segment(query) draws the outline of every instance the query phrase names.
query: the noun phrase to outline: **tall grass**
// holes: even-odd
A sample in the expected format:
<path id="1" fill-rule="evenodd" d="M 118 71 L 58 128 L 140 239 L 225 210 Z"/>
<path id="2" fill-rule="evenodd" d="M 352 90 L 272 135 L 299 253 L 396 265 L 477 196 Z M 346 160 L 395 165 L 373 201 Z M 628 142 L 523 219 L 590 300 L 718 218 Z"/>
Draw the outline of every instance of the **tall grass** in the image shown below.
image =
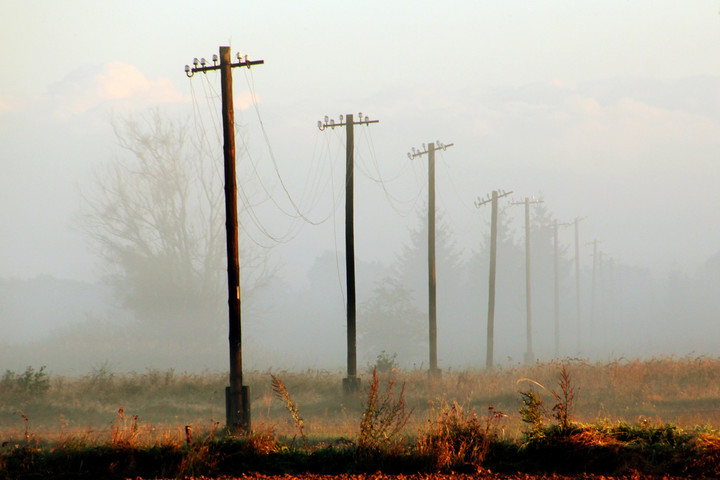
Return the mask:
<path id="1" fill-rule="evenodd" d="M 237 437 L 225 435 L 218 419 L 224 415 L 225 374 L 190 375 L 149 370 L 144 373 L 118 374 L 101 367 L 80 378 L 45 377 L 45 370 L 38 379 L 49 386 L 41 392 L 20 391 L 12 383 L 34 375 L 6 374 L 11 387 L 0 390 L 0 472 L 9 471 L 22 475 L 85 465 L 94 457 L 117 458 L 123 476 L 137 476 L 144 471 L 157 475 L 195 476 L 234 472 L 233 468 L 270 469 L 280 454 L 288 469 L 320 471 L 370 468 L 381 458 L 383 467 L 399 471 L 509 469 L 535 468 L 548 471 L 562 467 L 569 471 L 622 472 L 632 465 L 643 471 L 658 471 L 718 473 L 718 466 L 706 459 L 720 460 L 720 390 L 720 360 L 703 357 L 594 364 L 576 359 L 489 371 L 445 370 L 441 378 L 432 378 L 424 371 L 390 371 L 382 378 L 375 370 L 367 383 L 365 397 L 343 395 L 341 372 L 251 372 L 245 376 L 251 384 L 254 426 L 253 434 Z M 287 448 L 286 441 L 300 432 L 304 449 Z M 697 418 L 703 421 L 683 425 L 681 418 Z M 294 425 L 280 420 L 290 412 Z M 542 399 L 554 399 L 548 409 Z M 306 434 L 305 425 L 312 425 L 311 434 Z"/>
<path id="2" fill-rule="evenodd" d="M 367 392 L 367 400 L 361 418 L 358 441 L 358 451 L 360 455 L 392 454 L 399 446 L 398 437 L 407 424 L 414 410 L 407 411 L 405 399 L 405 383 L 401 385 L 399 392 L 394 392 L 395 382 L 389 379 L 385 390 L 381 386 L 376 367 L 372 372 L 372 377 Z"/>
<path id="3" fill-rule="evenodd" d="M 441 378 L 432 380 L 422 370 L 394 371 L 390 374 L 397 385 L 405 384 L 404 399 L 407 409 L 414 412 L 407 422 L 405 434 L 415 437 L 432 413 L 432 405 L 440 399 L 483 413 L 490 405 L 508 415 L 504 422 L 507 437 L 522 438 L 525 426 L 518 411 L 523 404 L 518 392 L 528 385 L 518 379 L 530 379 L 548 388 L 535 387 L 537 394 L 550 402 L 548 409 L 559 403 L 549 390 L 557 390 L 558 374 L 564 366 L 572 378 L 575 391 L 574 411 L 568 413 L 579 423 L 591 423 L 600 418 L 611 422 L 624 421 L 634 424 L 640 417 L 672 423 L 682 427 L 693 427 L 700 424 L 720 428 L 720 359 L 707 357 L 688 357 L 594 363 L 578 359 L 496 369 L 490 371 L 445 369 Z M 139 425 L 152 425 L 156 431 L 167 431 L 192 425 L 195 431 L 209 429 L 218 422 L 225 422 L 224 390 L 227 380 L 225 372 L 191 374 L 153 370 L 121 374 L 101 366 L 80 377 L 60 377 L 44 372 L 47 388 L 40 394 L 28 394 L 0 383 L 0 435 L 12 432 L 21 438 L 26 424 L 17 413 L 20 409 L 26 414 L 32 431 L 44 438 L 58 437 L 62 434 L 89 432 L 93 435 L 109 433 L 117 421 L 118 408 L 137 416 Z M 343 372 L 311 371 L 246 372 L 244 376 L 251 387 L 253 420 L 274 426 L 277 435 L 292 437 L 298 433 L 296 424 L 287 422 L 287 410 L 273 391 L 270 373 L 281 379 L 296 405 L 302 406 L 302 417 L 308 442 L 322 441 L 326 438 L 352 438 L 357 435 L 358 421 L 366 406 L 364 399 L 344 396 L 342 390 Z M 21 372 L 5 378 L 17 378 L 25 374 Z M 367 386 L 371 379 L 368 375 L 364 380 Z"/>

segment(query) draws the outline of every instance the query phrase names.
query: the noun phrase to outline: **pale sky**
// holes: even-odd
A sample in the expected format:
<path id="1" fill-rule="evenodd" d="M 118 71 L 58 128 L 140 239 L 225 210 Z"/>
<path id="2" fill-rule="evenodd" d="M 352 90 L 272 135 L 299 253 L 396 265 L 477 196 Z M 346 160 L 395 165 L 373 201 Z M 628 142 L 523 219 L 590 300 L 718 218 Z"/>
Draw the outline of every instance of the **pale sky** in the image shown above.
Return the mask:
<path id="1" fill-rule="evenodd" d="M 190 115 L 193 96 L 207 85 L 219 85 L 219 75 L 187 80 L 182 68 L 195 57 L 211 57 L 222 44 L 267 62 L 251 71 L 262 117 L 280 172 L 295 198 L 307 198 L 305 175 L 312 165 L 343 171 L 341 132 L 319 132 L 315 125 L 320 117 L 361 112 L 381 122 L 358 134 L 356 253 L 364 259 L 391 262 L 422 203 L 389 204 L 387 197 L 410 200 L 423 194 L 426 163 L 407 161 L 406 151 L 434 140 L 456 144 L 438 159 L 438 203 L 463 248 L 474 248 L 489 215 L 474 208 L 473 201 L 494 189 L 514 190 L 520 196 L 542 195 L 551 211 L 562 221 L 585 215 L 584 240 L 601 239 L 608 257 L 661 272 L 674 267 L 691 271 L 720 249 L 720 164 L 720 3 L 712 1 L 484 1 L 242 2 L 0 1 L 0 42 L 3 62 L 0 94 L 0 278 L 43 275 L 94 280 L 98 265 L 80 233 L 70 228 L 81 204 L 78 193 L 93 171 L 120 153 L 109 123 L 113 116 L 142 113 L 153 107 Z M 335 247 L 332 221 L 319 227 L 305 226 L 292 240 L 276 249 L 284 264 L 302 273 L 314 255 Z M 253 159 L 274 183 L 267 146 L 258 132 L 258 118 L 249 106 L 247 77 L 238 71 L 235 75 L 236 119 L 248 125 Z M 328 189 L 311 216 L 319 219 L 329 211 L 332 194 Z M 398 178 L 382 189 L 362 172 L 377 176 L 373 161 L 384 178 Z M 268 209 L 267 223 L 282 232 L 287 220 Z M 342 207 L 335 228 L 341 232 Z"/>

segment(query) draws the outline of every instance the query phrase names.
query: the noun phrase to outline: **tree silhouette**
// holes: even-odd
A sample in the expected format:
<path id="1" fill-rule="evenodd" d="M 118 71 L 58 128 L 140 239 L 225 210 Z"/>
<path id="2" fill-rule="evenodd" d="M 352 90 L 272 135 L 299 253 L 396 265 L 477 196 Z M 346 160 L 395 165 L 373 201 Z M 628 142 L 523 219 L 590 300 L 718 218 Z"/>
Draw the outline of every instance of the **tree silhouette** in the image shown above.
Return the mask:
<path id="1" fill-rule="evenodd" d="M 361 312 L 362 320 L 359 324 L 361 350 L 366 352 L 365 357 L 370 360 L 385 352 L 399 355 L 398 362 L 404 365 L 419 364 L 425 360 L 427 348 L 427 315 L 422 313 L 414 304 L 412 292 L 396 279 L 390 276 L 386 276 L 377 282 L 371 298 L 361 306 Z"/>
<path id="2" fill-rule="evenodd" d="M 183 326 L 196 333 L 224 325 L 223 310 L 226 306 L 226 266 L 222 161 L 218 152 L 202 152 L 201 138 L 193 134 L 188 122 L 172 121 L 156 110 L 139 120 L 131 117 L 112 123 L 120 147 L 129 155 L 116 158 L 95 175 L 94 182 L 84 196 L 81 224 L 108 268 L 108 278 L 124 307 L 130 309 L 143 324 L 176 330 Z M 244 300 L 251 295 L 252 289 L 265 276 L 266 256 L 259 248 L 253 248 L 241 235 L 241 259 Z"/>
<path id="3" fill-rule="evenodd" d="M 359 323 L 363 344 L 362 348 L 373 358 L 383 350 L 389 354 L 398 353 L 398 363 L 403 365 L 428 363 L 428 274 L 427 217 L 424 213 L 418 215 L 418 226 L 410 231 L 410 242 L 403 246 L 391 268 L 391 273 L 378 281 L 370 299 L 361 306 Z M 466 290 L 463 284 L 465 276 L 461 255 L 452 238 L 452 234 L 439 211 L 436 223 L 436 248 L 438 339 L 440 360 L 446 359 L 450 351 L 446 344 L 457 340 L 451 336 L 460 331 L 453 327 L 459 317 L 466 317 L 461 308 Z M 446 348 L 440 348 L 444 342 Z"/>

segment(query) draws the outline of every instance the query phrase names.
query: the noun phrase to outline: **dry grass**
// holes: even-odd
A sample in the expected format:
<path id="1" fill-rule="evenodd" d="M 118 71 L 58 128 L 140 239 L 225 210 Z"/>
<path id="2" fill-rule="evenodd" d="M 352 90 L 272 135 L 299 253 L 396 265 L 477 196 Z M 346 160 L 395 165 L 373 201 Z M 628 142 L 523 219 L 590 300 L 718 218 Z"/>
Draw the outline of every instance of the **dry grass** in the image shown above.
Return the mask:
<path id="1" fill-rule="evenodd" d="M 592 364 L 578 359 L 487 371 L 445 370 L 440 378 L 418 371 L 373 372 L 364 389 L 352 396 L 342 393 L 342 372 L 254 372 L 244 375 L 251 387 L 253 432 L 243 437 L 225 436 L 219 419 L 224 416 L 223 392 L 227 378 L 224 374 L 189 375 L 155 371 L 121 376 L 101 369 L 81 378 L 37 378 L 49 388 L 10 388 L 0 391 L 0 470 L 25 475 L 51 469 L 80 468 L 88 460 L 97 468 L 118 455 L 125 475 L 136 476 L 143 470 L 158 475 L 196 476 L 230 472 L 240 458 L 242 468 L 271 468 L 278 459 L 293 468 L 322 468 L 330 462 L 336 468 L 389 468 L 397 471 L 438 470 L 479 471 L 489 465 L 513 469 L 528 468 L 551 469 L 561 467 L 567 471 L 624 472 L 633 467 L 646 472 L 670 471 L 719 475 L 720 360 L 703 357 Z M 304 443 L 302 450 L 286 446 L 299 431 Z M 530 419 L 534 429 L 522 428 Z M 542 397 L 552 402 L 543 408 Z"/>
<path id="2" fill-rule="evenodd" d="M 720 429 L 720 359 L 707 357 L 687 357 L 629 361 L 623 359 L 605 364 L 593 364 L 577 359 L 491 370 L 445 370 L 440 379 L 430 378 L 425 371 L 396 371 L 379 375 L 380 380 L 405 384 L 404 397 L 407 409 L 415 411 L 404 430 L 411 437 L 425 426 L 435 402 L 443 401 L 481 412 L 492 406 L 508 415 L 504 422 L 507 437 L 521 437 L 523 425 L 518 411 L 521 406 L 519 391 L 527 389 L 531 379 L 537 391 L 546 401 L 553 400 L 551 390 L 556 388 L 559 373 L 565 365 L 577 389 L 572 419 L 581 423 L 591 423 L 597 420 L 636 422 L 638 418 L 659 419 L 687 428 L 703 424 Z M 124 408 L 123 427 L 116 432 L 133 441 L 143 441 L 169 435 L 184 442 L 184 425 L 191 425 L 193 432 L 213 430 L 224 420 L 224 388 L 228 379 L 224 373 L 186 374 L 149 370 L 144 373 L 116 374 L 100 369 L 78 378 L 50 377 L 49 389 L 40 395 L 30 397 L 0 390 L 0 437 L 24 438 L 26 427 L 32 435 L 45 439 L 109 437 L 119 427 L 118 408 Z M 282 382 L 295 403 L 302 406 L 304 425 L 310 428 L 307 438 L 310 443 L 332 438 L 355 438 L 358 434 L 358 422 L 366 405 L 364 393 L 345 397 L 341 388 L 343 373 L 312 370 L 303 372 L 273 372 Z M 270 426 L 280 438 L 297 435 L 297 424 L 288 421 L 287 412 L 274 393 L 269 372 L 249 372 L 244 376 L 251 388 L 253 422 Z M 27 422 L 18 414 L 20 410 L 27 416 Z"/>
<path id="3" fill-rule="evenodd" d="M 419 435 L 416 446 L 417 453 L 429 462 L 432 469 L 440 471 L 449 471 L 464 470 L 467 466 L 478 467 L 483 463 L 493 442 L 497 440 L 499 434 L 502 430 L 501 424 L 506 415 L 496 410 L 492 406 L 488 408 L 484 419 L 480 418 L 476 412 L 466 410 L 455 402 L 450 403 L 441 402 L 424 431 Z"/>

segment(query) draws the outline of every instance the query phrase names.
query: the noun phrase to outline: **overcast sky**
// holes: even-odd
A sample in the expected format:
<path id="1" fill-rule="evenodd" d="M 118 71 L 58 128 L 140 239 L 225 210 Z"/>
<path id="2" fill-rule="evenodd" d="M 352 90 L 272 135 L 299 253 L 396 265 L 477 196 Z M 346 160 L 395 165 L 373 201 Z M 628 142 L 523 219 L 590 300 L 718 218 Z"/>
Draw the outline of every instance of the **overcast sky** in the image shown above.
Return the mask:
<path id="1" fill-rule="evenodd" d="M 81 233 L 71 228 L 80 207 L 79 192 L 91 177 L 91 172 L 121 154 L 109 121 L 156 107 L 173 114 L 191 115 L 193 105 L 214 106 L 204 93 L 219 86 L 219 75 L 188 79 L 182 68 L 195 57 L 211 57 L 222 44 L 267 62 L 248 73 L 235 71 L 236 120 L 247 125 L 252 158 L 269 185 L 278 183 L 248 90 L 253 81 L 262 120 L 281 175 L 290 192 L 312 219 L 322 219 L 332 208 L 332 197 L 342 201 L 336 184 L 307 182 L 307 171 L 331 172 L 339 179 L 344 167 L 342 132 L 319 132 L 315 124 L 322 116 L 361 112 L 381 122 L 357 133 L 356 253 L 365 260 L 391 262 L 426 195 L 426 159 L 407 160 L 406 152 L 434 140 L 456 144 L 437 157 L 438 203 L 461 247 L 471 250 L 485 230 L 489 211 L 475 209 L 472 201 L 496 188 L 512 190 L 519 196 L 541 196 L 560 221 L 587 216 L 582 232 L 585 242 L 598 237 L 608 257 L 661 272 L 673 269 L 691 271 L 720 248 L 720 164 L 720 3 L 713 1 L 476 1 L 250 2 L 0 1 L 0 42 L 3 62 L 0 92 L 0 278 L 43 275 L 96 280 L 99 268 Z M 334 222 L 292 230 L 292 239 L 276 249 L 288 271 L 305 272 L 313 256 L 336 245 L 334 231 L 341 232 L 342 210 Z M 278 236 L 291 225 L 286 217 L 268 208 L 261 213 Z M 302 202 L 320 185 L 315 209 Z"/>

